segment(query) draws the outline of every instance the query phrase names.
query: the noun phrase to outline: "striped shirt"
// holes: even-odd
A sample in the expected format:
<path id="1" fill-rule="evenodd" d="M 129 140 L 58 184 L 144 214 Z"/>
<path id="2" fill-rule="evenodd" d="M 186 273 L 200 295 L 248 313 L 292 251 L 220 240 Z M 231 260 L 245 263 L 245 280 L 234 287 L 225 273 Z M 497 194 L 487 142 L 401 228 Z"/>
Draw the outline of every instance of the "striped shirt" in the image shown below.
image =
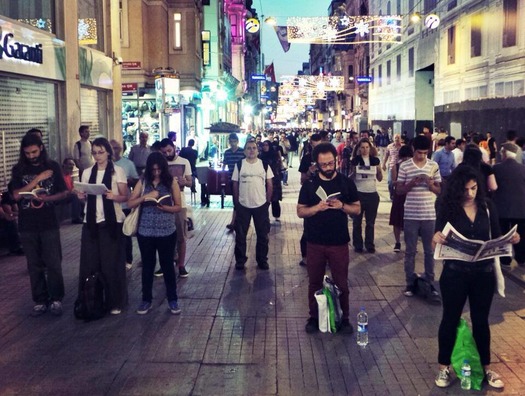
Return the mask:
<path id="1" fill-rule="evenodd" d="M 425 182 L 415 186 L 407 193 L 404 208 L 404 220 L 436 220 L 435 203 L 435 195 L 428 187 Z M 400 164 L 398 178 L 398 183 L 408 183 L 415 177 L 423 174 L 429 176 L 436 182 L 440 183 L 442 181 L 437 163 L 431 160 L 427 160 L 424 166 L 418 167 L 412 159 L 404 162 Z"/>

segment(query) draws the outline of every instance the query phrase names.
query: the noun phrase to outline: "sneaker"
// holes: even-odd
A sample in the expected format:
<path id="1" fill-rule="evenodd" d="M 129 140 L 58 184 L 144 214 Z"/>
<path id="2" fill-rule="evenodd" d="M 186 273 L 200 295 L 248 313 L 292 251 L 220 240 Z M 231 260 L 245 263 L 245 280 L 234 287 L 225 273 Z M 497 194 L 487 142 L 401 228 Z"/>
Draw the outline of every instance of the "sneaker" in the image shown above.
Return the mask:
<path id="1" fill-rule="evenodd" d="M 62 315 L 63 311 L 62 307 L 62 303 L 59 301 L 53 301 L 50 306 L 49 308 L 51 313 L 56 316 L 58 316 Z"/>
<path id="2" fill-rule="evenodd" d="M 349 335 L 353 333 L 354 332 L 354 328 L 353 327 L 350 323 L 348 319 L 343 319 L 340 324 L 337 330 L 337 333 L 345 334 Z"/>
<path id="3" fill-rule="evenodd" d="M 180 267 L 179 270 L 179 277 L 182 278 L 186 278 L 190 275 L 189 274 L 185 268 L 186 267 Z"/>
<path id="4" fill-rule="evenodd" d="M 131 270 L 132 268 L 132 264 L 131 262 L 127 262 L 125 265 L 127 270 Z"/>
<path id="5" fill-rule="evenodd" d="M 375 248 L 371 247 L 372 248 L 367 248 L 368 253 L 370 253 L 374 254 L 376 252 Z"/>
<path id="6" fill-rule="evenodd" d="M 163 276 L 163 272 L 162 269 L 160 269 L 156 271 L 155 270 L 154 275 L 156 277 L 161 277 Z"/>
<path id="7" fill-rule="evenodd" d="M 137 310 L 136 309 L 136 313 L 142 315 L 146 314 L 150 311 L 152 307 L 152 303 L 151 302 L 143 301 L 139 306 Z"/>
<path id="8" fill-rule="evenodd" d="M 47 305 L 45 304 L 36 304 L 33 308 L 32 313 L 31 311 L 31 316 L 35 317 L 39 316 L 43 314 L 47 311 Z"/>
<path id="9" fill-rule="evenodd" d="M 234 224 L 229 224 L 225 227 L 230 231 L 234 231 Z"/>
<path id="10" fill-rule="evenodd" d="M 269 270 L 269 264 L 266 262 L 258 264 L 258 268 L 262 270 Z"/>
<path id="11" fill-rule="evenodd" d="M 110 310 L 110 314 L 113 315 L 117 315 L 121 314 L 122 311 L 120 311 L 122 310 L 118 308 L 114 308 Z"/>
<path id="12" fill-rule="evenodd" d="M 399 253 L 401 250 L 401 244 L 399 243 L 395 243 L 394 247 L 393 251 L 394 249 L 394 252 Z"/>
<path id="13" fill-rule="evenodd" d="M 169 307 L 169 311 L 170 310 L 172 314 L 177 315 L 181 313 L 181 310 L 179 306 L 178 305 L 177 301 L 173 300 L 168 303 Z"/>
<path id="14" fill-rule="evenodd" d="M 315 333 L 319 331 L 318 319 L 316 318 L 311 317 L 307 320 L 307 324 L 305 325 L 305 329 L 306 333 L 310 334 Z"/>
<path id="15" fill-rule="evenodd" d="M 306 256 L 304 259 L 303 257 L 299 263 L 300 266 L 307 266 L 307 261 Z"/>
<path id="16" fill-rule="evenodd" d="M 414 295 L 414 290 L 413 286 L 407 286 L 404 292 L 403 291 L 404 296 L 409 297 L 415 296 Z"/>
<path id="17" fill-rule="evenodd" d="M 435 383 L 437 387 L 444 388 L 450 386 L 451 382 L 451 375 L 449 367 L 448 366 L 440 370 L 435 380 Z"/>
<path id="18" fill-rule="evenodd" d="M 441 298 L 438 292 L 432 284 L 430 288 L 431 290 L 431 292 L 428 300 L 429 300 L 430 303 L 439 304 L 441 304 Z"/>
<path id="19" fill-rule="evenodd" d="M 489 369 L 485 371 L 485 378 L 490 386 L 497 389 L 500 389 L 504 387 L 504 384 L 502 380 L 501 381 L 501 376 L 492 370 Z"/>
<path id="20" fill-rule="evenodd" d="M 235 265 L 235 269 L 238 270 L 243 270 L 245 269 L 245 265 L 241 263 L 236 263 Z"/>

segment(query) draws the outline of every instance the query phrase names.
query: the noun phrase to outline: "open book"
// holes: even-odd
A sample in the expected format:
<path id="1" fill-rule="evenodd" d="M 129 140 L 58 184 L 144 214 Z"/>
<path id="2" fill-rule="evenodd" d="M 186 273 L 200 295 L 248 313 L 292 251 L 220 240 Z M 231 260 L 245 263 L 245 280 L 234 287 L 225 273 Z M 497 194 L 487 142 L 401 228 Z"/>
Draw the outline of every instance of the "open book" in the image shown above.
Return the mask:
<path id="1" fill-rule="evenodd" d="M 321 200 L 326 201 L 337 199 L 340 199 L 342 195 L 341 192 L 338 192 L 327 195 L 326 191 L 325 191 L 320 185 L 316 191 L 316 194 Z"/>
<path id="2" fill-rule="evenodd" d="M 89 195 L 101 195 L 105 194 L 108 190 L 106 186 L 103 184 L 98 184 L 84 183 L 75 181 L 74 184 L 74 189 L 81 192 L 85 193 Z"/>
<path id="3" fill-rule="evenodd" d="M 165 195 L 157 198 L 157 199 L 150 197 L 146 197 L 144 201 L 144 204 L 150 203 L 154 205 L 166 205 L 171 206 L 172 201 L 171 200 L 171 195 L 167 194 Z"/>
<path id="4" fill-rule="evenodd" d="M 24 198 L 29 199 L 36 198 L 40 195 L 44 195 L 47 194 L 46 188 L 38 187 L 36 189 L 35 187 L 32 191 L 26 192 L 19 192 L 19 195 Z"/>
<path id="5" fill-rule="evenodd" d="M 434 259 L 447 260 L 445 259 L 472 262 L 489 259 L 502 256 L 512 256 L 512 245 L 510 241 L 517 229 L 517 224 L 506 234 L 498 238 L 487 241 L 475 240 L 467 239 L 461 234 L 448 222 L 442 232 L 446 238 L 446 244 L 437 244 L 434 254 Z"/>

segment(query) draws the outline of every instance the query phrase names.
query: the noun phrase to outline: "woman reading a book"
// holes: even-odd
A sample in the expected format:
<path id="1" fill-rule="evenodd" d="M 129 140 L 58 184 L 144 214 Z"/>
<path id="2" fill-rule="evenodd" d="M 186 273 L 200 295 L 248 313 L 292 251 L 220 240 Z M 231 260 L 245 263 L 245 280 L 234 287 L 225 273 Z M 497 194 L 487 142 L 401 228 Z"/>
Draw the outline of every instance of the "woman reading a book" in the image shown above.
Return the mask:
<path id="1" fill-rule="evenodd" d="M 181 194 L 177 181 L 170 173 L 167 161 L 161 153 L 153 152 L 148 157 L 143 176 L 136 185 L 128 203 L 128 207 L 133 208 L 140 206 L 140 214 L 137 237 L 142 259 L 142 301 L 136 312 L 140 314 L 147 314 L 152 307 L 153 296 L 152 291 L 157 252 L 158 252 L 160 266 L 163 273 L 169 310 L 174 314 L 179 314 L 181 311 L 178 305 L 175 270 L 173 263 L 173 258 L 176 241 L 176 229 L 174 213 L 181 211 Z"/>
<path id="2" fill-rule="evenodd" d="M 92 154 L 95 161 L 94 166 L 84 169 L 81 182 L 99 186 L 103 185 L 102 189 L 104 193 L 96 195 L 77 191 L 78 198 L 86 202 L 84 223 L 81 236 L 81 246 L 79 276 L 79 296 L 81 293 L 84 280 L 94 273 L 102 273 L 106 283 L 106 302 L 111 314 L 120 314 L 122 309 L 127 304 L 127 292 L 124 247 L 125 242 L 122 232 L 122 224 L 125 218 L 120 203 L 127 201 L 129 194 L 126 176 L 124 170 L 118 166 L 114 165 L 111 159 L 113 154 L 111 146 L 106 138 L 101 137 L 92 141 Z"/>
<path id="3" fill-rule="evenodd" d="M 456 332 L 465 303 L 468 297 L 474 337 L 488 384 L 495 388 L 503 388 L 504 384 L 499 375 L 490 368 L 490 331 L 488 318 L 495 289 L 495 277 L 493 271 L 493 259 L 471 262 L 456 260 L 443 260 L 444 267 L 439 281 L 442 295 L 443 313 L 438 335 L 440 370 L 435 382 L 438 387 L 448 387 L 455 376 L 451 372 L 451 358 L 456 336 Z M 501 233 L 495 207 L 485 197 L 483 176 L 474 168 L 465 165 L 456 168 L 448 179 L 437 208 L 436 232 L 433 238 L 433 245 L 446 243 L 445 236 L 441 231 L 448 222 L 465 238 L 485 241 L 499 237 Z M 518 243 L 520 235 L 516 233 L 512 238 L 511 243 Z"/>
<path id="4" fill-rule="evenodd" d="M 365 216 L 365 234 L 364 245 L 369 253 L 375 253 L 374 234 L 375 223 L 380 199 L 377 190 L 376 181 L 382 181 L 382 173 L 379 158 L 371 154 L 371 144 L 368 138 L 364 138 L 359 141 L 354 150 L 355 157 L 351 159 L 352 172 L 352 176 L 355 182 L 361 204 L 361 211 L 359 215 L 353 217 L 353 228 L 352 237 L 355 252 L 359 253 L 363 252 L 362 221 Z"/>

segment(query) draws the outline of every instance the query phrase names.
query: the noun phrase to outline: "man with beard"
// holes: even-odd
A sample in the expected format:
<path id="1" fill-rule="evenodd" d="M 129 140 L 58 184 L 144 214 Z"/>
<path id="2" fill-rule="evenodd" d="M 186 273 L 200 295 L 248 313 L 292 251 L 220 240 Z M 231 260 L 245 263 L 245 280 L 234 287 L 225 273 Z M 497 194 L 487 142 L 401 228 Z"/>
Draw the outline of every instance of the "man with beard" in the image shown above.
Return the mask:
<path id="1" fill-rule="evenodd" d="M 349 321 L 349 291 L 348 282 L 349 250 L 348 243 L 350 239 L 348 228 L 348 215 L 356 215 L 360 213 L 360 204 L 356 187 L 353 181 L 336 171 L 336 149 L 331 143 L 321 143 L 314 148 L 312 158 L 318 169 L 318 174 L 311 180 L 304 183 L 301 188 L 297 208 L 297 216 L 305 219 L 305 226 L 307 242 L 307 268 L 309 280 L 308 299 L 310 316 L 305 327 L 306 333 L 313 333 L 319 331 L 318 308 L 314 293 L 323 287 L 323 278 L 325 274 L 326 263 L 328 262 L 334 282 L 341 291 L 340 302 L 342 313 L 342 321 L 338 330 L 344 334 L 352 334 L 353 328 Z M 326 197 L 321 198 L 319 190 L 324 190 Z"/>
<path id="2" fill-rule="evenodd" d="M 180 212 L 175 213 L 176 233 L 177 241 L 176 245 L 178 255 L 176 260 L 180 278 L 185 278 L 189 275 L 185 267 L 185 260 L 188 235 L 187 234 L 188 229 L 187 222 L 187 206 L 184 191 L 184 187 L 191 187 L 192 183 L 192 177 L 191 166 L 188 160 L 177 155 L 173 141 L 168 138 L 164 138 L 160 143 L 160 150 L 163 155 L 167 159 L 170 171 L 175 178 L 176 176 L 181 192 L 181 204 L 182 208 Z M 162 271 L 160 270 L 155 273 L 156 276 L 162 276 Z"/>
<path id="3" fill-rule="evenodd" d="M 54 202 L 65 199 L 67 195 L 67 190 L 60 166 L 57 162 L 48 159 L 46 150 L 42 143 L 41 139 L 33 134 L 28 134 L 22 139 L 18 164 L 13 167 L 11 185 L 13 189 L 13 196 L 19 206 L 19 229 L 22 243 L 25 250 L 34 306 L 31 315 L 38 316 L 50 309 L 51 313 L 58 316 L 62 314 L 62 306 L 61 302 L 64 296 L 64 285 L 61 264 L 62 256 L 59 226 L 55 213 Z M 29 193 L 33 191 L 34 195 L 25 195 L 20 193 Z"/>

